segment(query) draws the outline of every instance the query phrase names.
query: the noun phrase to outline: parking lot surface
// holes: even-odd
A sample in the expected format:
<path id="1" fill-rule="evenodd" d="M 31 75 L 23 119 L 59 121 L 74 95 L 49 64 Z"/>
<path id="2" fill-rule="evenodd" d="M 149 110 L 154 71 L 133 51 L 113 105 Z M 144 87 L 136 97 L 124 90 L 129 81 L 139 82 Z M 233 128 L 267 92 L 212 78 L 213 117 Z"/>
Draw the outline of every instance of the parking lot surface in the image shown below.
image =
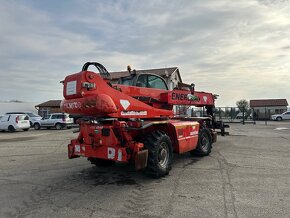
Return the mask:
<path id="1" fill-rule="evenodd" d="M 119 164 L 109 167 L 97 167 L 89 163 L 85 158 L 67 159 L 67 145 L 70 140 L 77 136 L 72 130 L 44 130 L 10 133 L 0 132 L 0 217 L 148 217 L 290 217 L 290 122 L 281 122 L 259 122 L 255 125 L 231 124 L 229 131 L 231 135 L 224 137 L 218 137 L 218 141 L 215 145 L 210 156 L 202 158 L 192 157 L 188 154 L 174 156 L 173 168 L 169 176 L 157 180 L 149 178 L 141 172 L 136 172 L 132 166 Z"/>

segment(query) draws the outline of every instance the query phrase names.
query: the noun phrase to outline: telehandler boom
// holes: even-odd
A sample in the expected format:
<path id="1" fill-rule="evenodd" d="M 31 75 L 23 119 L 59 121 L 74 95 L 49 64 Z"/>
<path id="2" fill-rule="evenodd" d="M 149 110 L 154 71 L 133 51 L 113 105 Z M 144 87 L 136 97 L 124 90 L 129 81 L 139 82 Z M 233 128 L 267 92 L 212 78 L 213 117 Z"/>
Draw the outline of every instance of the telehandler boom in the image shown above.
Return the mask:
<path id="1" fill-rule="evenodd" d="M 211 124 L 211 118 L 196 118 L 176 117 L 173 112 L 173 105 L 184 105 L 205 106 L 212 112 L 214 106 L 215 96 L 211 93 L 195 91 L 193 84 L 169 90 L 163 78 L 153 74 L 137 74 L 129 68 L 130 76 L 121 78 L 118 84 L 110 84 L 110 75 L 104 66 L 96 62 L 87 62 L 81 72 L 67 76 L 62 83 L 64 84 L 63 93 L 64 99 L 61 104 L 62 111 L 73 115 L 84 116 L 88 118 L 80 121 L 80 131 L 78 137 L 72 140 L 68 146 L 68 158 L 87 157 L 91 163 L 105 165 L 118 162 L 134 163 L 137 170 L 143 169 L 153 177 L 161 177 L 168 174 L 171 169 L 173 158 L 173 153 L 182 153 L 189 152 L 193 155 L 206 156 L 211 152 L 212 145 L 216 140 L 216 133 Z M 87 70 L 90 65 L 95 66 L 100 73 L 96 73 Z"/>

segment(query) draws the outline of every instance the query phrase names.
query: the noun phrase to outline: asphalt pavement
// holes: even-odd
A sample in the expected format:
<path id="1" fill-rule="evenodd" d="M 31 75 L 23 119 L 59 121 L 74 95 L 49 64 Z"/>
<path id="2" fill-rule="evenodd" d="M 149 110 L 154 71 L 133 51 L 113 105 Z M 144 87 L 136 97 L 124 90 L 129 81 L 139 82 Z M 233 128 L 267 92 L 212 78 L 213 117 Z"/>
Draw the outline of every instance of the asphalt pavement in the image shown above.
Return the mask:
<path id="1" fill-rule="evenodd" d="M 192 157 L 188 154 L 175 155 L 173 168 L 169 175 L 161 179 L 153 179 L 148 177 L 141 172 L 136 172 L 133 166 L 119 164 L 109 167 L 97 167 L 90 164 L 84 157 L 71 160 L 67 159 L 67 145 L 70 140 L 78 135 L 71 130 L 31 130 L 27 132 L 18 132 L 12 133 L 0 132 L 0 217 L 128 217 L 290 217 L 290 122 L 272 122 L 259 122 L 255 125 L 251 124 L 231 124 L 229 131 L 230 135 L 223 137 L 219 136 L 210 156 L 202 158 Z"/>

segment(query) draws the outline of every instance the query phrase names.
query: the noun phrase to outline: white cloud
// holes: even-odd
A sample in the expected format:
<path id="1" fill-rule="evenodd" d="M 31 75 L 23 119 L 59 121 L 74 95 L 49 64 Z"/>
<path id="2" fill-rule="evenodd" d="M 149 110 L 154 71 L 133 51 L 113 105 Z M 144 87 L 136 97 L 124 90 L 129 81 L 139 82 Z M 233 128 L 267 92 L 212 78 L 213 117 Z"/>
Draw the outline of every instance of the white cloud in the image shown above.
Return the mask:
<path id="1" fill-rule="evenodd" d="M 290 68 L 290 57 L 289 53 L 290 43 L 289 35 L 290 13 L 289 15 L 290 4 L 286 1 L 241 1 L 237 2 L 228 0 L 214 1 L 129 1 L 76 1 L 54 9 L 53 0 L 49 8 L 28 0 L 27 4 L 11 1 L 2 1 L 0 5 L 0 44 L 1 48 L 0 61 L 1 67 L 0 71 L 1 77 L 0 86 L 3 100 L 18 98 L 24 100 L 42 101 L 55 98 L 61 98 L 62 93 L 59 81 L 69 74 L 81 69 L 81 65 L 87 61 L 98 61 L 104 64 L 110 71 L 124 70 L 128 63 L 137 69 L 179 66 L 184 81 L 195 82 L 198 89 L 221 94 L 217 105 L 234 106 L 236 101 L 242 98 L 250 99 L 259 98 L 290 98 L 290 86 L 286 81 Z"/>

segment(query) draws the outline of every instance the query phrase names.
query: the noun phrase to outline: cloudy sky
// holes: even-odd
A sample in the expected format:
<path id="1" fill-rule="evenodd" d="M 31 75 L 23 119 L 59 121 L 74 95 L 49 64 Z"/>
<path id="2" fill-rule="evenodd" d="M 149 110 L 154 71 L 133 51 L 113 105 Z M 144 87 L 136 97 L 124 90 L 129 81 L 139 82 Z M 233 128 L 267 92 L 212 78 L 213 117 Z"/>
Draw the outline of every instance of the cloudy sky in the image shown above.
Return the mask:
<path id="1" fill-rule="evenodd" d="M 168 1 L 164 0 L 144 1 L 140 0 L 122 1 L 118 0 L 106 1 L 74 0 L 69 1 L 49 0 L 45 1 L 31 0 L 13 1 L 0 0 L 0 101 L 15 99 L 38 103 L 53 99 L 62 99 L 62 85 L 58 82 L 63 80 L 65 76 L 79 71 L 84 63 L 88 61 L 96 61 L 101 63 L 110 71 L 116 71 L 125 70 L 128 64 L 137 69 L 146 69 L 178 66 L 184 82 L 195 82 L 197 90 L 218 93 L 220 97 L 217 102 L 217 106 L 235 106 L 236 101 L 241 99 L 284 98 L 290 100 L 290 2 L 283 0 L 248 0 L 242 1 L 222 0 Z"/>

